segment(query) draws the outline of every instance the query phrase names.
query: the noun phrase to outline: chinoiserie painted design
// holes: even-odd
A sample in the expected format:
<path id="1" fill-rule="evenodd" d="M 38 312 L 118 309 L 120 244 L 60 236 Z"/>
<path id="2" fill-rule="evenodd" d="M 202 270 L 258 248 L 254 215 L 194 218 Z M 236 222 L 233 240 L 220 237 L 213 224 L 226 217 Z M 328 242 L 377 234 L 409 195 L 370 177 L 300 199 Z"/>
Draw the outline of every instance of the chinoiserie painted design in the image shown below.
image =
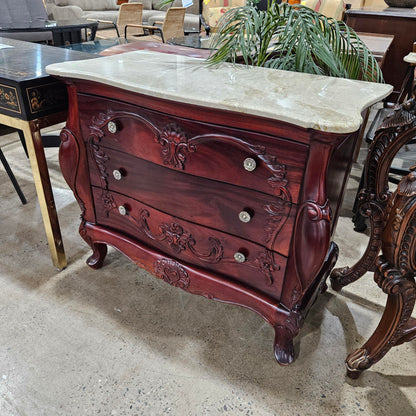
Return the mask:
<path id="1" fill-rule="evenodd" d="M 13 112 L 21 114 L 21 109 L 19 100 L 16 88 L 0 84 L 0 107 Z"/>
<path id="2" fill-rule="evenodd" d="M 36 114 L 45 111 L 53 109 L 56 111 L 56 109 L 62 108 L 62 109 L 66 108 L 67 102 L 67 94 L 65 86 L 61 83 L 48 83 L 50 84 L 39 85 L 35 87 L 28 87 L 26 90 L 28 100 L 31 114 Z"/>

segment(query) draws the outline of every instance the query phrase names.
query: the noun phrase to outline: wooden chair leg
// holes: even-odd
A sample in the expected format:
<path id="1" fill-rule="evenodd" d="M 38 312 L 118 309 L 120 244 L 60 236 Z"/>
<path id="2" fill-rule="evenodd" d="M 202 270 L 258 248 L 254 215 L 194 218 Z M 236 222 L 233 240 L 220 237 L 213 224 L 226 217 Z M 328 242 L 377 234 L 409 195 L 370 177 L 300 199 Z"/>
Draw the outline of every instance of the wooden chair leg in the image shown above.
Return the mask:
<path id="1" fill-rule="evenodd" d="M 382 358 L 392 347 L 416 338 L 416 320 L 410 318 L 415 304 L 416 296 L 416 286 L 414 278 L 416 273 L 416 174 L 414 165 L 411 172 L 399 182 L 397 189 L 391 197 L 386 208 L 386 217 L 384 229 L 381 238 L 382 255 L 378 257 L 375 263 L 376 268 L 374 278 L 379 287 L 388 295 L 387 303 L 379 325 L 367 342 L 360 348 L 351 353 L 346 359 L 347 375 L 352 378 L 357 378 L 363 370 L 367 369 Z"/>
<path id="2" fill-rule="evenodd" d="M 416 293 L 416 286 L 413 279 L 409 279 L 402 275 L 398 269 L 388 269 L 388 263 L 384 263 L 388 270 L 381 271 L 377 270 L 375 279 L 379 279 L 382 274 L 380 283 L 384 292 L 388 293 L 387 303 L 384 312 L 377 328 L 367 342 L 360 348 L 349 354 L 346 360 L 347 375 L 354 379 L 358 378 L 362 371 L 369 368 L 381 359 L 394 346 L 410 340 L 416 337 L 416 324 L 415 320 L 409 321 L 415 303 Z"/>

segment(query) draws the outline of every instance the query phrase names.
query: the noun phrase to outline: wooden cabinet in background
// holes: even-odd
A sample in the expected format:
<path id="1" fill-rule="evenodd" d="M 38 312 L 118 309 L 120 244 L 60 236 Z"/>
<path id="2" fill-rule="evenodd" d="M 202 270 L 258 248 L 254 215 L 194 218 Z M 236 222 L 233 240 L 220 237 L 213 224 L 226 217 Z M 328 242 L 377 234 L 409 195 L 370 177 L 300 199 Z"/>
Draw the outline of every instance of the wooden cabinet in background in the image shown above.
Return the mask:
<path id="1" fill-rule="evenodd" d="M 373 7 L 347 10 L 345 16 L 345 23 L 358 32 L 365 32 L 394 35 L 393 41 L 386 55 L 382 70 L 384 77 L 386 83 L 393 85 L 394 91 L 386 101 L 394 102 L 396 101 L 408 68 L 408 64 L 403 61 L 404 57 L 413 50 L 413 44 L 416 40 L 416 10 L 404 8 L 391 8 L 386 6 L 385 8 L 377 7 Z"/>

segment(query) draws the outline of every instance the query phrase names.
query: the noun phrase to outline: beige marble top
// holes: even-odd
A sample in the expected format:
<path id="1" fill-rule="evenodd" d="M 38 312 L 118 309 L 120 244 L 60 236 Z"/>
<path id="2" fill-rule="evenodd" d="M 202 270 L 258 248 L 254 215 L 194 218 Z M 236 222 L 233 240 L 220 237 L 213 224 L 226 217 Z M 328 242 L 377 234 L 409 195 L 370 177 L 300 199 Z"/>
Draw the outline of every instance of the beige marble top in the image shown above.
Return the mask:
<path id="1" fill-rule="evenodd" d="M 83 61 L 70 61 L 47 66 L 46 71 L 53 75 L 99 82 L 123 89 L 169 100 L 261 116 L 291 123 L 302 127 L 337 133 L 346 133 L 356 131 L 362 123 L 361 111 L 384 98 L 391 92 L 392 87 L 387 85 L 270 69 L 249 67 L 241 65 L 223 64 L 216 66 L 208 66 L 205 60 L 201 59 L 150 51 L 135 51 L 127 53 Z"/>

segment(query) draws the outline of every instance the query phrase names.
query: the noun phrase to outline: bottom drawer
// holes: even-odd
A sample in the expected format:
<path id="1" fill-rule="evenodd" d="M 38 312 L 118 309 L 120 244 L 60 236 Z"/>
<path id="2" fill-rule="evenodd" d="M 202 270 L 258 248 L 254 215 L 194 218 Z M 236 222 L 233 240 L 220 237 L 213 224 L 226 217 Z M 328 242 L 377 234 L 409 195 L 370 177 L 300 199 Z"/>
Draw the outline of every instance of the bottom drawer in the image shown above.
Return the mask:
<path id="1" fill-rule="evenodd" d="M 280 299 L 287 259 L 283 256 L 271 251 L 260 245 L 205 227 L 176 218 L 161 212 L 138 201 L 117 193 L 93 187 L 93 192 L 97 224 L 111 228 L 161 251 L 169 256 L 200 267 L 225 275 L 267 294 L 278 300 Z"/>

